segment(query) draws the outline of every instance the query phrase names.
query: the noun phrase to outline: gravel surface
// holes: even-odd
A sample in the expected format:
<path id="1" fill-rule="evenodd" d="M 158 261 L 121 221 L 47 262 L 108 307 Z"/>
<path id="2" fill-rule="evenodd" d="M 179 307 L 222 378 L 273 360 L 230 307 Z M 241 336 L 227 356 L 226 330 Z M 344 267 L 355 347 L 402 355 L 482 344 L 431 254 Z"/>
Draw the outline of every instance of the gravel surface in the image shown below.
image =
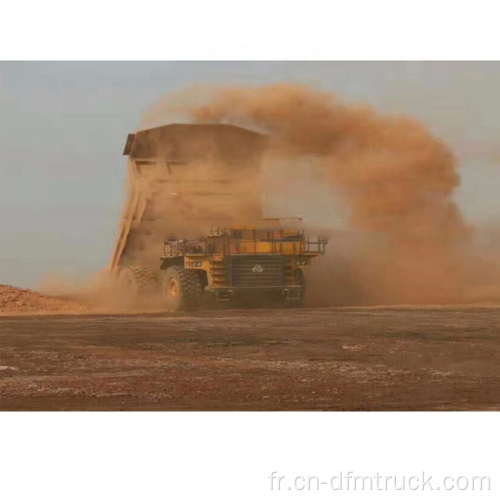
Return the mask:
<path id="1" fill-rule="evenodd" d="M 128 316 L 84 315 L 72 316 L 0 317 L 0 407 L 6 410 L 500 410 L 500 307 L 438 307 L 433 308 L 336 308 L 289 310 L 241 310 Z"/>

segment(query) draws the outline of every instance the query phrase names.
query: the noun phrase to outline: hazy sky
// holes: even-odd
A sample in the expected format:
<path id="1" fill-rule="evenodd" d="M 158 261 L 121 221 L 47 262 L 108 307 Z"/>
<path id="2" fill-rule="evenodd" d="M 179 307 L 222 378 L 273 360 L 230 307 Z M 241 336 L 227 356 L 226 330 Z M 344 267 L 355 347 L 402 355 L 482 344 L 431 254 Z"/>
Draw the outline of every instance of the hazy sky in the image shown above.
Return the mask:
<path id="1" fill-rule="evenodd" d="M 437 135 L 448 142 L 460 160 L 462 185 L 456 197 L 467 217 L 474 221 L 500 221 L 500 63 L 480 63 L 274 62 L 5 62 L 0 65 L 1 90 L 0 105 L 0 282 L 23 286 L 37 286 L 46 273 L 63 271 L 83 275 L 107 265 L 125 193 L 126 158 L 121 155 L 127 134 L 139 127 L 142 112 L 167 92 L 196 84 L 262 84 L 285 81 L 309 83 L 334 92 L 348 101 L 366 101 L 381 111 L 410 114 L 420 119 Z"/>

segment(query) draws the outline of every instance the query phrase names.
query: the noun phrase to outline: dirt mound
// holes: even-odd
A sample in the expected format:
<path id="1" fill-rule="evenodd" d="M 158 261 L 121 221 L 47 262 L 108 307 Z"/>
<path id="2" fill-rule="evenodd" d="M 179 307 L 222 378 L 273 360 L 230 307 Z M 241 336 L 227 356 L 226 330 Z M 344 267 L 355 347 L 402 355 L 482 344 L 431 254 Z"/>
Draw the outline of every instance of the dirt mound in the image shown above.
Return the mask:
<path id="1" fill-rule="evenodd" d="M 49 296 L 36 292 L 30 290 L 18 288 L 13 286 L 0 284 L 0 315 L 27 313 L 47 313 L 70 312 L 82 312 L 86 311 L 88 307 L 86 305 L 73 300 Z"/>

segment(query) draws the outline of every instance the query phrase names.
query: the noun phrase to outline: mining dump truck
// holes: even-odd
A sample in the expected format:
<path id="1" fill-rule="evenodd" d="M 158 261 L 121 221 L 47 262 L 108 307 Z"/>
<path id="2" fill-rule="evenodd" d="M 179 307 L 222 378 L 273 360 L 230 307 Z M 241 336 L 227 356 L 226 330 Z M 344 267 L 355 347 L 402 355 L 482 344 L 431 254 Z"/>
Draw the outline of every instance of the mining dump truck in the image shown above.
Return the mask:
<path id="1" fill-rule="evenodd" d="M 175 310 L 195 306 L 203 302 L 203 295 L 211 294 L 216 301 L 243 300 L 243 303 L 264 305 L 275 304 L 294 307 L 302 304 L 305 294 L 305 281 L 303 269 L 309 265 L 313 257 L 324 254 L 327 241 L 321 238 L 311 239 L 305 236 L 303 229 L 281 229 L 282 219 L 267 219 L 258 222 L 258 227 L 240 226 L 212 230 L 208 236 L 190 240 L 166 240 L 165 250 L 160 260 L 160 287 L 162 299 L 167 308 Z"/>
<path id="2" fill-rule="evenodd" d="M 260 173 L 267 144 L 266 136 L 236 126 L 219 124 L 173 124 L 129 134 L 123 153 L 128 156 L 128 194 L 118 236 L 112 254 L 110 270 L 135 295 L 160 295 L 165 306 L 172 311 L 206 303 L 206 297 L 219 301 L 268 297 L 285 305 L 300 305 L 304 297 L 305 282 L 302 270 L 316 256 L 324 253 L 327 240 L 307 238 L 302 229 L 290 228 L 297 220 L 263 219 L 261 196 Z"/>

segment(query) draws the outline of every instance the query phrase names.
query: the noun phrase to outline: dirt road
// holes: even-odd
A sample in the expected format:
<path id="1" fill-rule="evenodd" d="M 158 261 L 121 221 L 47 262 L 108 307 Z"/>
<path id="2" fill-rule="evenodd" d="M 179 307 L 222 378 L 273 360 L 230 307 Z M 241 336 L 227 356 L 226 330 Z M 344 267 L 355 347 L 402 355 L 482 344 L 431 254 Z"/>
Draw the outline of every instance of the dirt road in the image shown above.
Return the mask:
<path id="1" fill-rule="evenodd" d="M 0 407 L 5 410 L 500 410 L 500 308 L 375 308 L 217 311 L 172 315 L 126 316 L 77 316 L 0 318 Z"/>

